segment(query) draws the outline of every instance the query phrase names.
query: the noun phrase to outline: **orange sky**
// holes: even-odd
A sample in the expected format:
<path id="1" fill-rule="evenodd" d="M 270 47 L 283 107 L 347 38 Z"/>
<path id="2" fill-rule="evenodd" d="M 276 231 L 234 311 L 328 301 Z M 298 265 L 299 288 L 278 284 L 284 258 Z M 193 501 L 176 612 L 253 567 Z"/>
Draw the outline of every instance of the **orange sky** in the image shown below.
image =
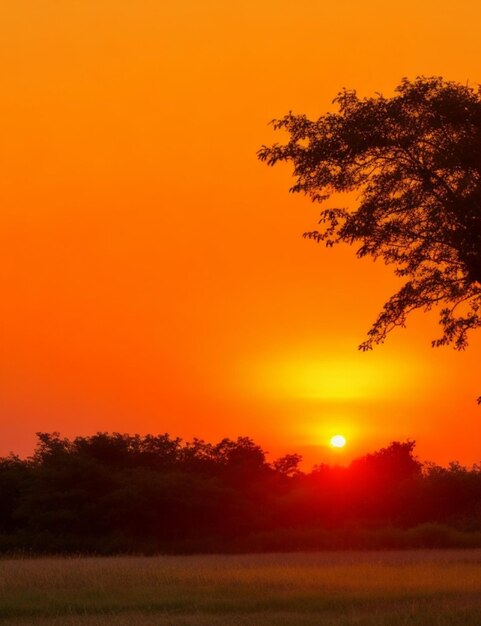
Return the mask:
<path id="1" fill-rule="evenodd" d="M 0 282 L 2 294 L 0 352 L 1 452 L 31 453 L 35 430 L 58 430 L 68 436 L 98 431 L 159 432 L 210 439 L 248 434 L 274 454 L 301 451 L 310 463 L 337 458 L 343 462 L 396 439 L 416 438 L 419 456 L 444 463 L 455 457 L 466 464 L 481 460 L 481 412 L 474 400 L 481 392 L 481 337 L 474 337 L 467 353 L 429 347 L 437 332 L 435 316 L 419 315 L 371 354 L 356 351 L 383 302 L 397 284 L 389 268 L 356 258 L 350 248 L 328 250 L 300 238 L 303 231 L 315 227 L 319 208 L 302 197 L 289 195 L 289 168 L 268 169 L 255 158 L 260 145 L 277 139 L 266 122 L 291 110 L 314 116 L 324 113 L 340 87 L 354 87 L 364 96 L 380 90 L 388 95 L 403 76 L 440 75 L 452 80 L 481 82 L 481 4 L 475 0 L 382 2 L 257 0 L 231 4 L 222 0 L 18 0 L 0 5 L 1 100 L 0 199 Z M 334 453 L 323 449 L 328 437 L 341 431 L 350 441 L 345 451 Z"/>

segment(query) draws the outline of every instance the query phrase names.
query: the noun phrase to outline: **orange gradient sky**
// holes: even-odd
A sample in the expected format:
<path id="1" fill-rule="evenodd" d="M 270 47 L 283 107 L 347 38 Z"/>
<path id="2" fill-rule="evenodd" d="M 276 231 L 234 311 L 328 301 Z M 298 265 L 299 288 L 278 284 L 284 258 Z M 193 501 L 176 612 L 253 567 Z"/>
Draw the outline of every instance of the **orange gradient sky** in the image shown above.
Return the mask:
<path id="1" fill-rule="evenodd" d="M 319 209 L 304 198 L 286 193 L 291 181 L 289 167 L 268 169 L 255 158 L 259 145 L 279 139 L 266 123 L 290 110 L 316 117 L 326 111 L 340 87 L 356 88 L 361 95 L 390 94 L 403 76 L 440 75 L 451 80 L 481 82 L 481 4 L 475 0 L 395 2 L 249 0 L 239 3 L 209 0 L 17 0 L 0 6 L 1 101 L 0 198 L 0 283 L 2 296 L 0 350 L 1 452 L 31 453 L 36 430 L 59 431 L 68 437 L 102 430 L 128 432 L 163 432 L 211 440 L 248 434 L 272 453 L 302 452 L 309 464 L 334 458 L 345 461 L 397 439 L 416 438 L 419 456 L 443 463 L 455 458 L 467 464 L 481 460 L 481 410 L 474 401 L 481 392 L 481 336 L 474 336 L 467 352 L 430 348 L 430 340 L 438 334 L 436 316 L 416 315 L 375 352 L 362 355 L 356 349 L 386 298 L 398 284 L 389 267 L 356 258 L 351 248 L 328 250 L 302 239 L 302 232 L 315 226 Z M 325 450 L 328 439 L 339 432 L 349 440 L 345 450 Z"/>

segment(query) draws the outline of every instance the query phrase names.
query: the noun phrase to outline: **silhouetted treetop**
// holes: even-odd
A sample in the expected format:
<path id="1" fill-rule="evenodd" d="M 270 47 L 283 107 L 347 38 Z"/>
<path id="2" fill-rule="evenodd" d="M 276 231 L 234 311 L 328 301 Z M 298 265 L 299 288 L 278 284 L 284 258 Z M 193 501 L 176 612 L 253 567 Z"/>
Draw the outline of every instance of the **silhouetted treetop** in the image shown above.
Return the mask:
<path id="1" fill-rule="evenodd" d="M 188 442 L 168 434 L 144 435 L 100 432 L 67 440 L 58 433 L 38 433 L 38 444 L 33 456 L 23 460 L 14 455 L 0 459 L 0 553 L 91 553 L 95 554 L 297 550 L 342 547 L 439 547 L 439 524 L 450 526 L 441 531 L 441 545 L 449 548 L 453 536 L 456 546 L 481 545 L 481 466 L 467 468 L 454 461 L 446 468 L 420 462 L 414 454 L 414 441 L 392 442 L 386 447 L 363 456 L 344 466 L 321 464 L 306 472 L 299 467 L 301 456 L 293 452 L 269 463 L 262 448 L 249 437 L 226 438 L 214 444 L 198 439 Z"/>
<path id="2" fill-rule="evenodd" d="M 403 287 L 388 300 L 360 348 L 366 350 L 383 341 L 393 328 L 404 325 L 408 314 L 415 309 L 429 310 L 435 305 L 441 305 L 440 322 L 444 333 L 432 345 L 453 344 L 458 350 L 467 347 L 467 332 L 481 326 L 480 308 L 481 302 L 481 87 L 475 88 L 435 77 L 431 78 L 420 77 L 413 81 L 404 79 L 389 99 L 378 93 L 375 97 L 360 99 L 355 91 L 344 90 L 334 99 L 339 109 L 312 122 L 304 115 L 289 114 L 272 124 L 290 135 L 287 143 L 264 146 L 258 152 L 259 158 L 271 165 L 284 161 L 292 163 L 296 181 L 289 191 L 308 195 L 313 201 L 323 203 L 334 193 L 356 192 L 355 208 L 326 208 L 321 212 L 319 229 L 304 235 L 329 246 L 343 242 L 357 245 L 358 257 L 370 256 L 395 265 L 395 274 L 407 279 Z"/>
<path id="3" fill-rule="evenodd" d="M 414 457 L 415 442 L 409 440 L 405 442 L 393 442 L 387 447 L 366 455 L 353 461 L 350 466 L 353 471 L 361 474 L 374 475 L 384 478 L 389 477 L 389 481 L 395 481 L 408 480 L 420 475 L 422 470 L 422 463 Z"/>

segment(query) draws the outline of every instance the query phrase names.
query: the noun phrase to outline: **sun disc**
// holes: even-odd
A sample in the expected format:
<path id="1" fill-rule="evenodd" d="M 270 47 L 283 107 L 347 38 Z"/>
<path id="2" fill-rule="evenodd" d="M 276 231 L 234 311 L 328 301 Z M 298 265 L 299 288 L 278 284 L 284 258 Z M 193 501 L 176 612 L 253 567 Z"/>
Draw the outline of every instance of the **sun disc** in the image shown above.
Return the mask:
<path id="1" fill-rule="evenodd" d="M 345 446 L 346 442 L 346 440 L 344 436 L 340 435 L 334 435 L 330 440 L 330 445 L 336 448 L 341 448 Z"/>

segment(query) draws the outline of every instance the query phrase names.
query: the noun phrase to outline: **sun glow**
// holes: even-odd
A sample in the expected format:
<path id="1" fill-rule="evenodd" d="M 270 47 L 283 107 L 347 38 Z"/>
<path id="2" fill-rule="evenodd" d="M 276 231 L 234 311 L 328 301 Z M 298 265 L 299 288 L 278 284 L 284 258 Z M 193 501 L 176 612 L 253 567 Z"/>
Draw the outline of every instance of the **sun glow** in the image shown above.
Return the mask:
<path id="1" fill-rule="evenodd" d="M 330 445 L 335 448 L 343 448 L 346 444 L 346 440 L 344 436 L 340 435 L 334 435 L 330 440 Z"/>
<path id="2" fill-rule="evenodd" d="M 410 370 L 402 358 L 380 358 L 378 354 L 369 357 L 368 361 L 363 353 L 352 355 L 352 345 L 348 348 L 342 347 L 337 350 L 338 354 L 323 358 L 314 357 L 308 354 L 303 354 L 301 350 L 294 356 L 290 351 L 259 357 L 252 355 L 241 363 L 237 378 L 251 394 L 254 388 L 263 396 L 281 397 L 291 397 L 338 403 L 362 399 L 387 397 L 405 384 L 408 377 L 413 375 L 416 365 L 409 361 Z"/>

